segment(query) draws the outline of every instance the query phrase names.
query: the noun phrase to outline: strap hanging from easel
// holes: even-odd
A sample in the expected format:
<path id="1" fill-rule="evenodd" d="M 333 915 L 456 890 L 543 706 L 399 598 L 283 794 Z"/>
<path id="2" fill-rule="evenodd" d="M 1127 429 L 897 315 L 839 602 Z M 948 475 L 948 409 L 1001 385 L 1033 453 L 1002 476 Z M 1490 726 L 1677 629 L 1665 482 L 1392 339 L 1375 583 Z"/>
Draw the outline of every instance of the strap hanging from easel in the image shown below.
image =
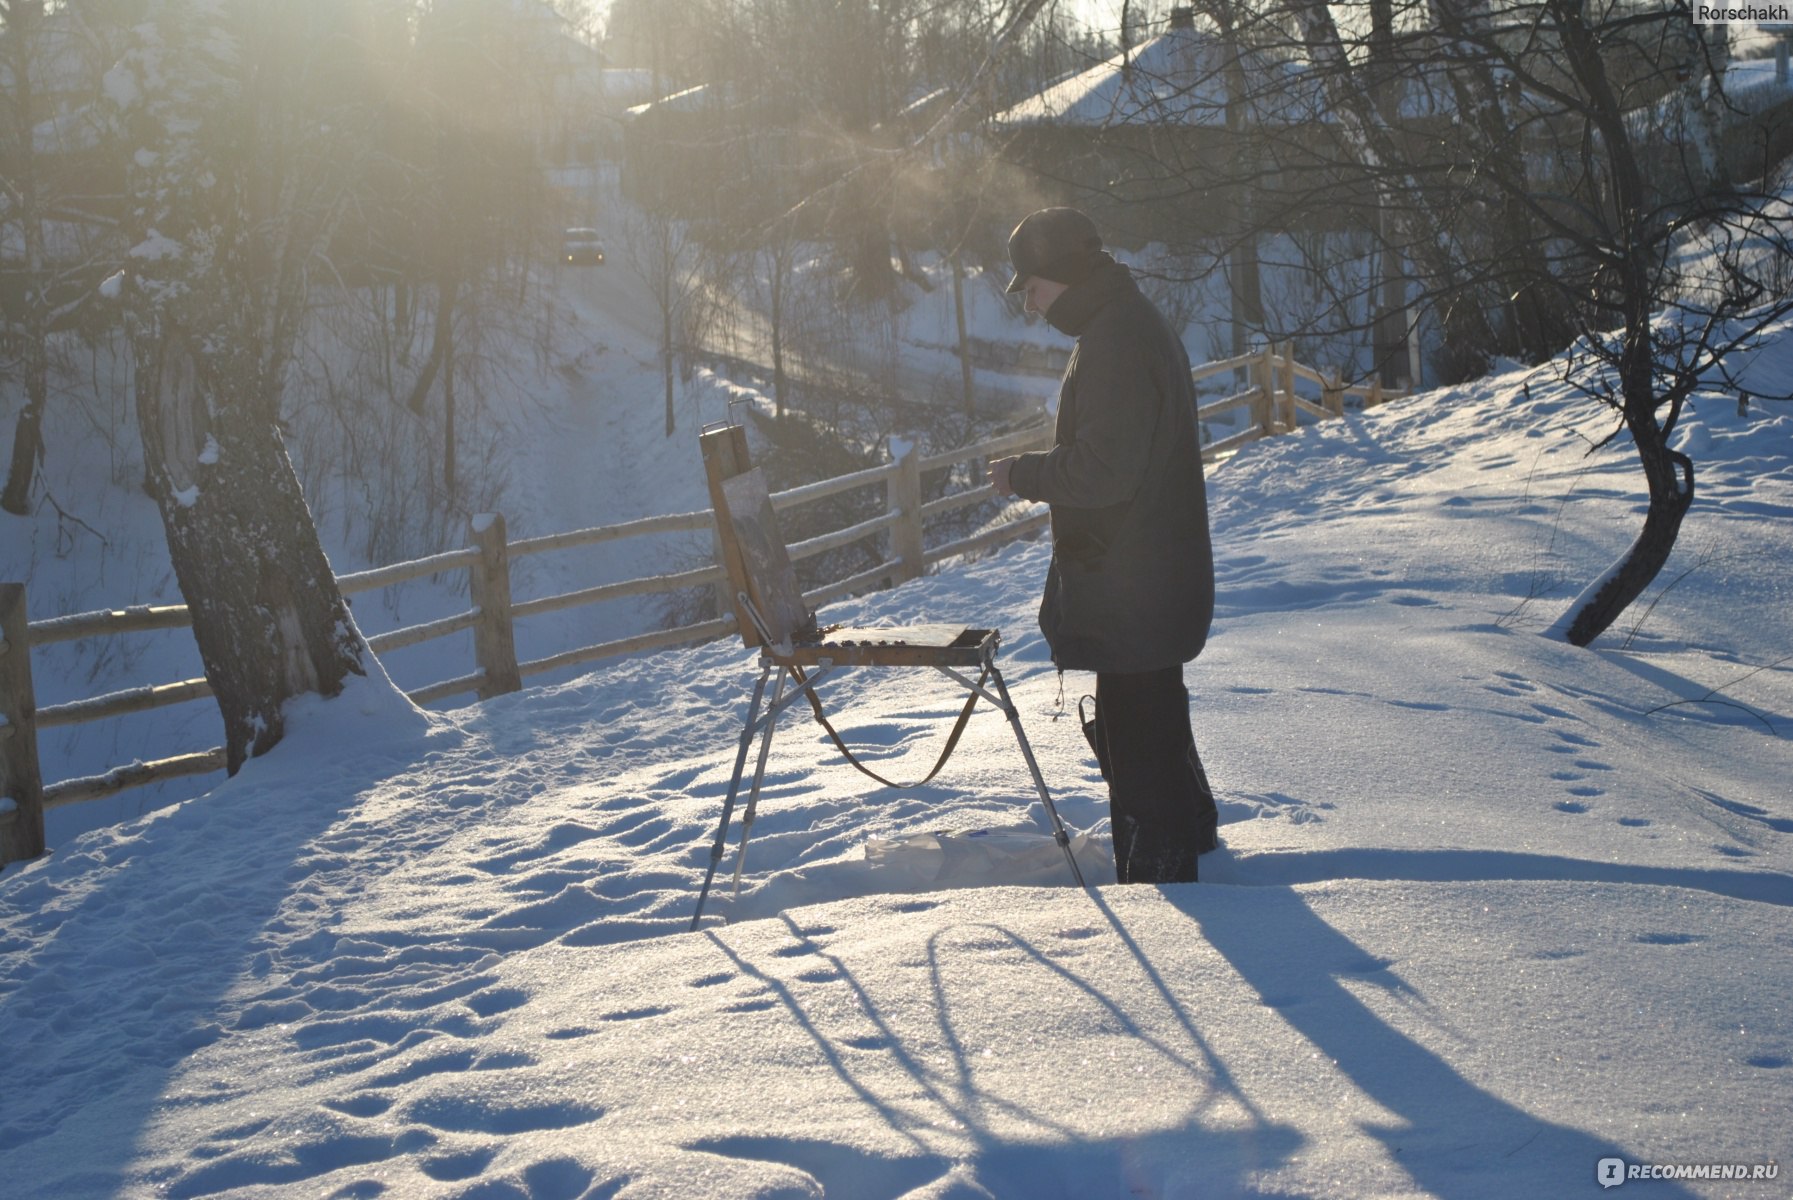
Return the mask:
<path id="1" fill-rule="evenodd" d="M 853 767 L 887 787 L 905 789 L 920 787 L 930 782 L 941 770 L 955 749 L 974 709 L 980 693 L 990 674 L 990 665 L 986 662 L 978 680 L 977 689 L 971 692 L 952 729 L 938 760 L 924 778 L 914 783 L 899 783 L 888 779 L 867 767 L 855 757 L 825 716 L 819 697 L 800 668 L 792 665 L 790 671 L 808 699 L 815 719 L 827 733 L 835 746 Z"/>

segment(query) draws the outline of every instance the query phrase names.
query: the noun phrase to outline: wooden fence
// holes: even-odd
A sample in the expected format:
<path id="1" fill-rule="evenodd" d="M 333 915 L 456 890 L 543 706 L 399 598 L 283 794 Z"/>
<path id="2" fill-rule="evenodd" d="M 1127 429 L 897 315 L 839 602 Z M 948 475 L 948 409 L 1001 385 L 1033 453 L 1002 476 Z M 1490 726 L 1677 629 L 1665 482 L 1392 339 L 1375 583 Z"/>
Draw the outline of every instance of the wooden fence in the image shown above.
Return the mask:
<path id="1" fill-rule="evenodd" d="M 697 587 L 727 587 L 720 564 L 520 601 L 511 596 L 510 562 L 518 557 L 667 533 L 714 533 L 713 512 L 705 510 L 509 541 L 501 514 L 474 517 L 464 548 L 338 577 L 346 596 L 449 571 L 468 571 L 470 608 L 458 614 L 369 636 L 368 645 L 376 655 L 469 630 L 473 631 L 475 670 L 407 692 L 420 705 L 470 693 L 482 699 L 519 689 L 528 676 L 623 655 L 704 641 L 734 632 L 735 621 L 725 597 L 717 606 L 723 618 L 621 638 L 520 663 L 515 652 L 514 623 L 523 618 L 611 600 Z M 27 621 L 24 584 L 0 583 L 0 865 L 43 853 L 43 811 L 155 782 L 223 769 L 222 747 L 115 767 L 103 773 L 42 784 L 38 767 L 37 730 L 102 720 L 208 697 L 213 691 L 204 677 L 142 686 L 37 709 L 31 679 L 29 649 L 58 642 L 191 626 L 186 605 L 140 606 Z M 1051 445 L 1052 427 L 1041 425 L 926 458 L 912 449 L 886 464 L 776 493 L 772 505 L 781 511 L 860 488 L 883 486 L 886 502 L 881 515 L 790 545 L 791 558 L 798 561 L 875 536 L 887 538 L 885 562 L 805 594 L 806 603 L 815 607 L 847 595 L 915 578 L 944 559 L 993 547 L 1044 529 L 1048 515 L 1042 510 L 960 539 L 928 547 L 924 532 L 928 519 L 994 497 L 989 485 L 981 483 L 923 503 L 922 474 Z M 1295 362 L 1288 352 L 1265 351 L 1205 365 L 1191 372 L 1196 381 L 1229 372 L 1247 372 L 1251 383 L 1241 392 L 1200 405 L 1197 415 L 1204 424 L 1232 410 L 1247 409 L 1246 428 L 1203 446 L 1204 458 L 1218 462 L 1251 440 L 1296 429 L 1303 414 L 1318 420 L 1343 415 L 1348 397 L 1367 407 L 1396 396 L 1377 385 L 1344 387 L 1336 373 L 1327 376 Z M 1296 394 L 1297 379 L 1318 388 L 1318 402 Z"/>

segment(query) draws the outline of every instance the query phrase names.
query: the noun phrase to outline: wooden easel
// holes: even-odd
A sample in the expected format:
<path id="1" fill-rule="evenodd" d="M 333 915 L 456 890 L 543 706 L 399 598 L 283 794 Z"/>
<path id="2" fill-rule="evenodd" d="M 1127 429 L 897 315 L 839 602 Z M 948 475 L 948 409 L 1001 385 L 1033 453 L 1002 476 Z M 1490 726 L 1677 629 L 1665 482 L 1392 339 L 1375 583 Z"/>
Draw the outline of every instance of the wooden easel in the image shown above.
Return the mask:
<path id="1" fill-rule="evenodd" d="M 761 471 L 751 464 L 743 426 L 723 425 L 704 428 L 700 442 L 731 598 L 744 646 L 759 648 L 761 669 L 740 738 L 737 757 L 691 928 L 696 929 L 723 853 L 748 754 L 757 735 L 761 742 L 744 814 L 734 882 L 737 891 L 777 717 L 796 700 L 805 697 L 842 754 L 857 768 L 892 787 L 917 786 L 891 783 L 860 765 L 824 717 L 816 686 L 839 669 L 887 667 L 931 667 L 968 690 L 967 701 L 928 780 L 945 764 L 979 698 L 986 699 L 1006 714 L 1059 846 L 1079 887 L 1086 886 L 1057 812 L 995 660 L 999 631 L 946 623 L 866 628 L 823 628 L 806 606 Z M 778 673 L 767 704 L 767 684 L 775 667 Z M 965 673 L 975 667 L 979 676 L 974 680 Z"/>

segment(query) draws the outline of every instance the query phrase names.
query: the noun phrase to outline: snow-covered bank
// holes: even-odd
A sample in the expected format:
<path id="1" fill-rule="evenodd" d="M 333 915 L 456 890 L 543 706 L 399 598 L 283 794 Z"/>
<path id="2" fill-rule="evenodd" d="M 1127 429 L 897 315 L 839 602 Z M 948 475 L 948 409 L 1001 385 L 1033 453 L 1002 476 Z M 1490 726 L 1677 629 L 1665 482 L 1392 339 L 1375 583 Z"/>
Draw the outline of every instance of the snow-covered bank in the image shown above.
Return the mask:
<path id="1" fill-rule="evenodd" d="M 740 899 L 720 893 L 705 930 L 684 933 L 731 765 L 753 658 L 731 643 L 647 657 L 447 714 L 321 715 L 211 795 L 59 846 L 47 860 L 0 875 L 0 1036 L 11 1066 L 0 1121 L 0 1175 L 18 1196 L 992 1197 L 1596 1195 L 1595 1162 L 1763 1164 L 1793 1160 L 1793 955 L 1793 669 L 1786 555 L 1793 507 L 1793 413 L 1702 397 L 1682 434 L 1700 466 L 1700 499 L 1660 586 L 1598 650 L 1578 651 L 1537 636 L 1576 587 L 1634 534 L 1641 488 L 1623 454 L 1582 455 L 1600 419 L 1538 373 L 1417 398 L 1252 447 L 1212 477 L 1221 603 L 1211 648 L 1188 670 L 1197 734 L 1222 799 L 1224 848 L 1202 860 L 1203 883 L 1162 889 L 985 886 L 934 891 L 865 859 L 867 839 L 1040 822 L 1006 724 L 983 709 L 942 777 L 913 793 L 870 791 L 798 717 L 780 730 Z M 1003 666 L 1067 822 L 1103 836 L 1101 788 L 1033 623 L 1047 547 L 1028 544 L 829 612 L 850 621 L 947 616 L 1004 630 Z M 958 701 L 919 672 L 850 675 L 831 686 L 844 733 L 894 769 L 930 759 Z M 1632 1183 L 1650 1196 L 1785 1196 L 1779 1181 Z M 1784 337 L 1758 352 L 1765 378 L 1793 365 Z"/>

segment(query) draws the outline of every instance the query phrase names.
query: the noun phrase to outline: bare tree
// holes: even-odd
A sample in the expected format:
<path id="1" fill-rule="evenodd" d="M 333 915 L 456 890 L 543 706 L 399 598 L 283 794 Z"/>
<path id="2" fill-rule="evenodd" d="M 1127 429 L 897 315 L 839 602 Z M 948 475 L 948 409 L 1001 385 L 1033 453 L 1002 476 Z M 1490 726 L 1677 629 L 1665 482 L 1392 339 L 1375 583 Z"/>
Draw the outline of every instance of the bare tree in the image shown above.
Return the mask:
<path id="1" fill-rule="evenodd" d="M 2 369 L 20 379 L 24 398 L 15 423 L 11 457 L 0 499 L 0 511 L 26 515 L 45 451 L 45 422 L 55 337 L 74 325 L 116 252 L 116 195 L 106 163 L 94 150 L 104 142 L 104 121 L 92 90 L 123 32 L 122 16 L 102 0 L 67 5 L 49 14 L 42 0 L 0 0 L 0 151 L 9 166 L 0 176 L 0 321 L 9 358 Z"/>
<path id="2" fill-rule="evenodd" d="M 423 103 L 419 115 L 400 118 L 410 137 L 405 152 L 420 183 L 417 210 L 408 217 L 428 216 L 428 236 L 410 241 L 409 264 L 427 280 L 433 301 L 430 349 L 408 393 L 407 407 L 420 414 L 433 390 L 441 396 L 441 475 L 444 495 L 452 506 L 460 492 L 458 424 L 462 406 L 457 394 L 463 350 L 482 336 L 474 323 L 505 305 L 488 303 L 510 275 L 525 292 L 532 259 L 538 256 L 547 210 L 540 158 L 528 132 L 539 125 L 545 82 L 530 75 L 531 66 L 545 52 L 541 40 L 557 30 L 519 22 L 513 8 L 499 0 L 437 0 L 419 25 L 414 76 Z"/>
<path id="3" fill-rule="evenodd" d="M 665 436 L 671 437 L 676 427 L 675 398 L 678 357 L 688 352 L 687 324 L 706 282 L 700 268 L 704 250 L 688 223 L 661 209 L 647 209 L 629 219 L 625 256 L 631 267 L 651 288 L 660 322 L 660 353 L 664 387 Z"/>
<path id="4" fill-rule="evenodd" d="M 350 618 L 282 441 L 280 403 L 306 306 L 308 281 L 349 208 L 350 183 L 370 141 L 366 85 L 349 67 L 355 0 L 222 0 L 151 0 L 115 87 L 133 165 L 128 180 L 133 264 L 125 295 L 137 365 L 137 408 L 149 489 L 160 510 L 177 579 L 189 606 L 204 667 L 224 719 L 228 771 L 270 748 L 284 736 L 284 701 L 305 693 L 336 695 L 350 676 L 367 674 L 369 651 Z"/>
<path id="5" fill-rule="evenodd" d="M 1561 364 L 1567 382 L 1615 414 L 1614 438 L 1628 437 L 1637 454 L 1648 496 L 1642 528 L 1625 554 L 1575 600 L 1551 632 L 1579 646 L 1591 643 L 1644 591 L 1665 564 L 1696 494 L 1694 463 L 1670 443 L 1685 402 L 1699 386 L 1727 380 L 1730 355 L 1793 309 L 1793 297 L 1772 278 L 1773 264 L 1793 252 L 1793 220 L 1778 198 L 1774 164 L 1760 157 L 1744 164 L 1757 183 L 1732 185 L 1722 130 L 1727 117 L 1722 40 L 1708 40 L 1683 3 L 1641 9 L 1576 0 L 1522 0 L 1492 12 L 1438 0 L 1445 66 L 1455 103 L 1471 110 L 1432 146 L 1418 149 L 1410 138 L 1363 138 L 1391 175 L 1420 181 L 1410 199 L 1446 197 L 1443 210 L 1457 217 L 1431 244 L 1450 246 L 1453 262 L 1424 269 L 1435 297 L 1493 295 L 1508 308 L 1534 352 L 1575 336 Z M 1407 40 L 1397 80 L 1409 93 L 1424 88 L 1439 40 L 1423 30 Z M 1334 78 L 1349 78 L 1332 59 Z"/>
<path id="6" fill-rule="evenodd" d="M 1342 165 L 1366 184 L 1387 224 L 1364 221 L 1390 251 L 1406 257 L 1423 303 L 1459 348 L 1521 348 L 1536 359 L 1558 351 L 1567 382 L 1614 414 L 1613 439 L 1629 438 L 1644 476 L 1648 499 L 1642 529 L 1625 555 L 1581 594 L 1552 632 L 1580 646 L 1592 642 L 1643 592 L 1665 564 L 1694 498 L 1694 463 L 1670 443 L 1683 406 L 1698 387 L 1727 380 L 1730 355 L 1793 309 L 1778 266 L 1793 254 L 1793 220 L 1778 190 L 1786 185 L 1764 148 L 1785 139 L 1725 100 L 1723 42 L 1693 22 L 1684 2 L 1642 8 L 1577 0 L 1517 0 L 1495 8 L 1463 0 L 1431 0 L 1436 27 L 1413 21 L 1389 30 L 1390 47 L 1362 46 L 1342 36 L 1325 0 L 1291 0 L 1302 49 L 1320 79 L 1336 123 Z"/>
<path id="7" fill-rule="evenodd" d="M 35 131 L 41 114 L 34 95 L 44 17 L 41 0 L 7 0 L 0 8 L 6 26 L 0 33 L 0 63 L 8 76 L 3 98 L 6 121 L 0 144 L 9 150 L 8 159 L 16 165 L 6 171 L 0 229 L 0 253 L 5 249 L 7 231 L 17 231 L 23 287 L 16 317 L 5 322 L 14 328 L 25 398 L 16 424 L 10 469 L 0 499 L 0 509 L 19 516 L 29 512 L 29 497 L 43 450 L 42 425 L 48 390 L 48 337 L 51 318 L 46 293 L 45 219 L 41 195 L 41 158 L 36 152 Z"/>
<path id="8" fill-rule="evenodd" d="M 1583 332 L 1565 362 L 1568 381 L 1615 413 L 1615 431 L 1630 436 L 1646 481 L 1648 498 L 1643 526 L 1626 553 L 1576 599 L 1551 632 L 1583 647 L 1602 634 L 1656 577 L 1667 560 L 1695 496 L 1695 464 L 1669 443 L 1688 397 L 1706 381 L 1730 382 L 1729 356 L 1793 310 L 1793 295 L 1775 285 L 1774 273 L 1793 250 L 1793 219 L 1781 194 L 1789 180 L 1762 161 L 1756 188 L 1724 187 L 1723 146 L 1695 137 L 1695 146 L 1652 144 L 1636 109 L 1626 104 L 1623 51 L 1631 50 L 1647 80 L 1656 70 L 1675 75 L 1692 64 L 1663 63 L 1658 48 L 1671 21 L 1691 21 L 1681 6 L 1665 10 L 1655 23 L 1603 14 L 1576 0 L 1541 0 L 1534 17 L 1560 48 L 1552 69 L 1506 55 L 1526 86 L 1555 104 L 1560 115 L 1580 127 L 1582 198 L 1572 211 L 1547 213 L 1559 236 L 1575 246 L 1584 268 L 1575 275 Z M 1722 93 L 1721 75 L 1707 70 L 1708 85 Z M 1646 103 L 1673 103 L 1673 94 Z M 1698 252 L 1682 257 L 1691 241 Z"/>

